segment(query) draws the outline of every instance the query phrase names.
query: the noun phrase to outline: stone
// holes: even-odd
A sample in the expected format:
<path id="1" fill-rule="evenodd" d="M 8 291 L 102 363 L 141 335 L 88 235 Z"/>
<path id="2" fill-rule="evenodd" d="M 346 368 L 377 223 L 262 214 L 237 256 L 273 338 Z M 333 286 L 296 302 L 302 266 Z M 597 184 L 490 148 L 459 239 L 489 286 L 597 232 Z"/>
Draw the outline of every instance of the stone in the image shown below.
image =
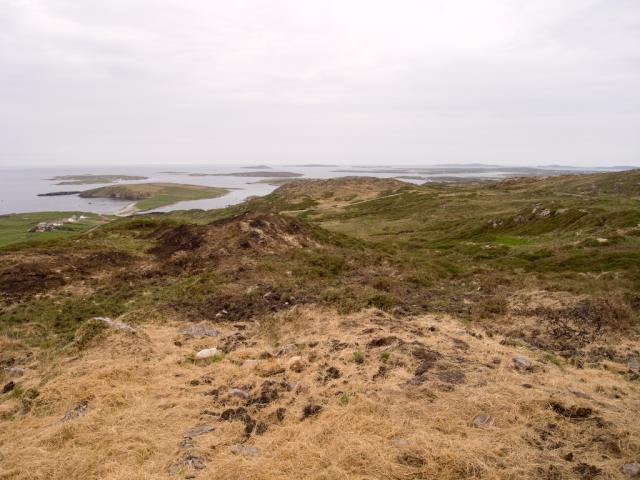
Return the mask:
<path id="1" fill-rule="evenodd" d="M 287 344 L 279 348 L 277 352 L 276 351 L 276 356 L 281 356 L 290 354 L 294 353 L 298 351 L 298 347 L 295 344 L 291 343 L 292 344 Z"/>
<path id="2" fill-rule="evenodd" d="M 200 470 L 205 468 L 204 459 L 200 457 L 190 454 L 186 454 L 183 458 L 169 467 L 168 472 L 172 475 L 176 475 L 184 469 L 190 466 L 196 470 Z"/>
<path id="3" fill-rule="evenodd" d="M 233 388 L 229 389 L 228 394 L 231 397 L 235 397 L 244 399 L 248 399 L 249 397 L 249 393 L 244 390 L 236 388 Z"/>
<path id="4" fill-rule="evenodd" d="M 256 457 L 259 453 L 258 447 L 252 446 L 235 445 L 231 447 L 230 446 L 230 450 L 234 455 L 238 455 L 252 457 Z"/>
<path id="5" fill-rule="evenodd" d="M 217 356 L 222 354 L 221 351 L 216 348 L 208 348 L 210 349 L 205 349 L 201 350 L 196 354 L 195 358 L 198 360 L 205 359 Z"/>
<path id="6" fill-rule="evenodd" d="M 395 447 L 400 448 L 405 448 L 409 446 L 409 442 L 405 439 L 400 437 L 396 437 L 392 438 L 391 442 Z"/>
<path id="7" fill-rule="evenodd" d="M 108 327 L 123 331 L 134 331 L 134 329 L 128 324 L 106 317 L 93 317 L 93 320 L 96 320 L 102 322 L 108 326 Z"/>
<path id="8" fill-rule="evenodd" d="M 634 463 L 628 463 L 624 464 L 621 468 L 622 473 L 628 477 L 633 478 L 640 478 L 640 464 L 636 462 L 632 462 Z"/>
<path id="9" fill-rule="evenodd" d="M 640 360 L 637 358 L 631 358 L 627 363 L 627 365 L 629 369 L 632 373 L 640 373 Z"/>
<path id="10" fill-rule="evenodd" d="M 247 360 L 245 360 L 242 365 L 245 368 L 254 368 L 256 365 L 257 367 L 258 362 L 257 360 L 249 359 Z"/>
<path id="11" fill-rule="evenodd" d="M 81 417 L 85 415 L 89 405 L 87 401 L 85 400 L 80 402 L 74 408 L 66 412 L 62 419 L 63 422 L 69 421 Z"/>
<path id="12" fill-rule="evenodd" d="M 519 369 L 524 369 L 528 370 L 532 368 L 532 364 L 531 360 L 526 357 L 522 356 L 517 356 L 512 359 L 515 366 Z"/>
<path id="13" fill-rule="evenodd" d="M 193 324 L 188 326 L 181 329 L 180 332 L 181 334 L 190 336 L 199 337 L 215 337 L 219 335 L 219 331 L 201 324 Z"/>
<path id="14" fill-rule="evenodd" d="M 26 369 L 19 367 L 12 366 L 10 367 L 5 367 L 4 370 L 7 374 L 13 376 L 18 377 L 23 375 L 26 373 Z"/>
<path id="15" fill-rule="evenodd" d="M 214 427 L 207 425 L 199 425 L 201 426 L 196 426 L 190 429 L 186 432 L 183 435 L 184 438 L 190 438 L 208 433 L 214 430 Z"/>
<path id="16" fill-rule="evenodd" d="M 291 357 L 287 363 L 289 369 L 295 372 L 302 372 L 304 369 L 304 362 L 301 356 L 295 356 Z"/>
<path id="17" fill-rule="evenodd" d="M 414 467 L 420 467 L 426 464 L 426 460 L 422 457 L 413 453 L 405 452 L 397 457 L 397 462 L 403 465 Z"/>
<path id="18" fill-rule="evenodd" d="M 487 428 L 493 424 L 493 419 L 488 413 L 482 412 L 475 416 L 472 422 L 472 426 L 476 428 Z"/>

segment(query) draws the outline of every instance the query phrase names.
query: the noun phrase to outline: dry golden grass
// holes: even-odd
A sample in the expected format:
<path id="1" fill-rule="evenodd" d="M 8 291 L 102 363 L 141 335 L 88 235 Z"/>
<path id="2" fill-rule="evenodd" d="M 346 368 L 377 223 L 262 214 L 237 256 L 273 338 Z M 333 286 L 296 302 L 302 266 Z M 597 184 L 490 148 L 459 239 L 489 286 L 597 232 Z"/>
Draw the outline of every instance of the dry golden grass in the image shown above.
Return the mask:
<path id="1" fill-rule="evenodd" d="M 475 478 L 526 479 L 591 478 L 585 463 L 601 470 L 600 478 L 622 478 L 620 466 L 640 456 L 639 385 L 621 373 L 605 369 L 580 369 L 545 361 L 543 353 L 500 344 L 501 337 L 490 338 L 449 317 L 396 318 L 376 310 L 345 316 L 314 308 L 295 308 L 257 323 L 215 325 L 221 332 L 216 338 L 191 338 L 178 333 L 184 324 L 176 319 L 143 323 L 135 333 L 108 330 L 96 336 L 85 349 L 45 362 L 32 361 L 25 376 L 15 379 L 23 391 L 34 387 L 40 394 L 31 401 L 4 397 L 0 407 L 0 479 L 139 479 L 184 478 L 190 475 L 205 479 L 446 479 Z M 265 423 L 267 431 L 246 436 L 244 421 L 222 421 L 221 412 L 242 406 L 256 424 Z M 220 362 L 195 364 L 188 359 L 197 350 L 216 346 L 228 352 Z M 567 418 L 550 409 L 549 402 L 593 409 L 585 418 Z M 254 403 L 265 381 L 274 381 L 279 393 L 265 404 Z M 197 425 L 210 425 L 214 430 L 185 441 L 184 432 Z M 512 358 L 519 355 L 532 359 L 532 371 L 516 370 Z M 483 411 L 493 418 L 486 428 L 472 427 L 473 418 Z M 228 397 L 229 388 L 240 388 L 250 393 L 250 400 Z M 288 368 L 291 356 L 301 356 L 304 367 L 299 373 Z M 257 455 L 233 454 L 234 445 L 257 448 Z M 87 405 L 85 414 L 63 421 L 64 415 L 81 405 Z M 320 412 L 302 420 L 305 406 L 320 405 Z M 326 378 L 330 367 L 340 370 L 340 378 Z M 429 358 L 424 375 L 414 373 Z M 276 419 L 278 408 L 286 408 L 283 420 Z M 354 352 L 362 352 L 363 362 L 354 362 Z M 1 348 L 18 347 L 2 339 Z M 274 355 L 280 348 L 292 344 L 282 355 Z M 196 458 L 197 469 L 183 459 Z M 368 345 L 373 339 L 387 346 Z M 390 353 L 385 362 L 380 353 Z"/>

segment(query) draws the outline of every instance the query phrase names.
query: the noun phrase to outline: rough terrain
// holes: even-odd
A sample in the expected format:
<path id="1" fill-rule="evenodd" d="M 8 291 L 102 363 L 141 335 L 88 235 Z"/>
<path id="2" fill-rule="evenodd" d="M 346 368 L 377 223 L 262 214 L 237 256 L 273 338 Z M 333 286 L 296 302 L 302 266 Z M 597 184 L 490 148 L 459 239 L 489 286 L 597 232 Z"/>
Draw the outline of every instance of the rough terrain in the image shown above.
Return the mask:
<path id="1" fill-rule="evenodd" d="M 612 174 L 425 186 L 369 178 L 287 183 L 270 195 L 225 210 L 143 215 L 117 220 L 72 239 L 13 244 L 0 251 L 0 479 L 57 478 L 386 479 L 560 479 L 633 478 L 640 462 L 639 241 L 639 173 Z"/>

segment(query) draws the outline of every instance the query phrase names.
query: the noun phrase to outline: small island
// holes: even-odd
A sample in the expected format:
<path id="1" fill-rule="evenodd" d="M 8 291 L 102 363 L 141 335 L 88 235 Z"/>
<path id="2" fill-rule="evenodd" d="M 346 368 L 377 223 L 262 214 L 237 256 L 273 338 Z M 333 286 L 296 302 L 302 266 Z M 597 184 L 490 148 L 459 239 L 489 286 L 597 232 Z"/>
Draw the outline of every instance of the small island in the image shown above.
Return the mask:
<path id="1" fill-rule="evenodd" d="M 210 174 L 206 173 L 192 173 L 188 176 L 224 176 L 247 177 L 260 177 L 283 178 L 291 178 L 300 177 L 304 175 L 299 173 L 294 172 L 280 171 L 249 171 L 247 172 L 219 173 L 214 173 Z"/>
<path id="2" fill-rule="evenodd" d="M 37 194 L 37 196 L 41 197 L 60 196 L 64 196 L 75 195 L 81 193 L 81 191 L 54 191 L 56 192 L 52 192 Z"/>
<path id="3" fill-rule="evenodd" d="M 73 185 L 94 184 L 113 183 L 122 181 L 145 180 L 149 177 L 130 175 L 110 175 L 85 174 L 81 175 L 68 175 L 56 176 L 47 180 L 58 181 L 57 185 Z"/>
<path id="4" fill-rule="evenodd" d="M 100 187 L 79 193 L 81 198 L 107 198 L 133 201 L 133 204 L 126 208 L 128 214 L 138 211 L 143 211 L 170 205 L 182 201 L 216 198 L 226 194 L 230 191 L 224 188 L 196 185 L 169 183 L 144 183 L 140 184 L 129 184 Z"/>

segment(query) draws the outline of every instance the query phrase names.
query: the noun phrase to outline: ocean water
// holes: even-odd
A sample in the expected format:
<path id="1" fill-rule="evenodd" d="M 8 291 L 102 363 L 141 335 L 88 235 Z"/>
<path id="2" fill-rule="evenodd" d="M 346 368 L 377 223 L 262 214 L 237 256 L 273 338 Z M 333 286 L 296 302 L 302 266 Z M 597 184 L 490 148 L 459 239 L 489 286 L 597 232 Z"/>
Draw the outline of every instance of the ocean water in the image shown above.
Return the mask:
<path id="1" fill-rule="evenodd" d="M 141 181 L 127 181 L 123 183 L 168 182 L 223 187 L 231 189 L 227 195 L 212 199 L 180 202 L 154 211 L 166 211 L 197 208 L 202 209 L 220 208 L 241 202 L 249 197 L 265 195 L 277 188 L 268 184 L 254 183 L 262 178 L 229 176 L 191 176 L 184 174 L 165 172 L 210 173 L 249 172 L 253 170 L 236 165 L 212 166 L 193 165 L 155 166 L 145 166 L 111 167 L 70 167 L 21 169 L 17 168 L 0 168 L 0 214 L 46 211 L 82 211 L 100 213 L 116 213 L 131 202 L 109 199 L 81 198 L 77 195 L 44 197 L 37 194 L 59 191 L 82 191 L 110 184 L 70 185 L 58 185 L 50 178 L 61 175 L 104 174 L 141 175 L 149 178 Z M 422 172 L 417 167 L 407 167 L 407 171 L 398 173 L 399 166 L 394 166 L 392 172 L 386 173 L 384 167 L 363 168 L 347 166 L 283 166 L 271 167 L 271 171 L 288 171 L 302 174 L 302 178 L 329 178 L 353 175 L 365 175 L 388 178 L 409 175 L 420 175 L 420 179 L 401 179 L 408 182 L 421 183 L 441 177 L 461 177 L 502 178 L 523 173 L 506 167 L 495 168 L 479 172 L 475 169 L 455 168 L 453 174 L 449 168 L 441 173 L 432 171 Z"/>

